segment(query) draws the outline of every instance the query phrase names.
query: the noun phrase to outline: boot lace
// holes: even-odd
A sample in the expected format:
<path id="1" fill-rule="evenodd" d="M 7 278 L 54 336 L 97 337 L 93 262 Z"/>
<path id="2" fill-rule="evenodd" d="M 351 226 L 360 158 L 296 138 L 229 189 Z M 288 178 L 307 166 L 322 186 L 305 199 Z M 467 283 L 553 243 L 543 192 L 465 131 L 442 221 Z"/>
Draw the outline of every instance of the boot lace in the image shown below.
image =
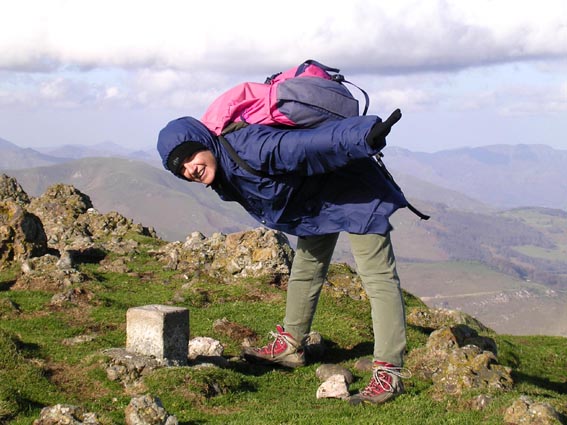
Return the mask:
<path id="1" fill-rule="evenodd" d="M 374 370 L 372 379 L 366 388 L 360 393 L 363 395 L 370 396 L 386 392 L 393 392 L 396 390 L 392 385 L 392 376 L 395 376 L 401 379 L 407 379 L 411 377 L 411 371 L 402 367 L 388 366 L 379 366 Z"/>
<path id="2" fill-rule="evenodd" d="M 274 341 L 261 348 L 258 349 L 258 352 L 264 354 L 268 354 L 271 356 L 273 356 L 280 353 L 279 352 L 287 347 L 287 342 L 283 335 L 278 331 L 270 331 L 270 337 L 274 338 Z"/>

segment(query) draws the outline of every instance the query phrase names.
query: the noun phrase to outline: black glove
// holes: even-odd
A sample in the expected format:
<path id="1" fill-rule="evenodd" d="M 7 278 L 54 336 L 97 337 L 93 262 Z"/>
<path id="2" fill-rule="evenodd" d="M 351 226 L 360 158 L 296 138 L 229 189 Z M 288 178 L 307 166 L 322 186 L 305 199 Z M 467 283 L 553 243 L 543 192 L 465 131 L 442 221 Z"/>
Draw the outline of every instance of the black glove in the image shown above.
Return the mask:
<path id="1" fill-rule="evenodd" d="M 367 144 L 374 149 L 381 149 L 386 146 L 386 142 L 385 137 L 389 134 L 392 127 L 395 124 L 400 120 L 402 115 L 400 109 L 396 109 L 385 121 L 381 122 L 377 122 L 371 129 L 366 139 Z"/>

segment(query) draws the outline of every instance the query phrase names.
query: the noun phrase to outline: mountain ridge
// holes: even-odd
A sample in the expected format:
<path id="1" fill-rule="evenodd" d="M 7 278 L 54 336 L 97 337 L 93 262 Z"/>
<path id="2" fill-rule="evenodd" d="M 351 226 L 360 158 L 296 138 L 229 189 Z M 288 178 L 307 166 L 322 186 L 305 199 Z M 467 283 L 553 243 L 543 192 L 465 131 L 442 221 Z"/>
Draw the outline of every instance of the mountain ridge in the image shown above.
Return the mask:
<path id="1" fill-rule="evenodd" d="M 384 149 L 384 161 L 405 192 L 412 198 L 430 200 L 430 190 L 444 189 L 454 192 L 444 200 L 448 205 L 471 210 L 492 208 L 499 209 L 532 206 L 567 209 L 567 181 L 564 177 L 564 171 L 567 167 L 567 150 L 556 149 L 546 145 L 530 144 L 504 145 L 498 144 L 479 147 L 465 147 L 428 153 L 411 151 L 402 147 L 388 146 Z M 7 170 L 52 165 L 89 157 L 116 157 L 140 160 L 160 168 L 161 162 L 155 150 L 129 150 L 111 142 L 90 146 L 81 145 L 44 147 L 40 151 L 59 155 L 51 156 L 29 148 L 20 148 L 7 141 L 0 145 L 0 169 Z M 436 189 L 426 188 L 427 184 L 434 185 Z"/>
<path id="2" fill-rule="evenodd" d="M 470 197 L 497 208 L 509 208 L 531 206 L 539 206 L 551 208 L 567 209 L 567 180 L 564 176 L 567 165 L 567 150 L 558 150 L 545 145 L 495 145 L 473 148 L 462 148 L 431 153 L 413 152 L 397 147 L 386 148 L 385 156 L 388 166 L 394 174 L 400 173 L 410 175 L 424 181 L 465 194 Z"/>

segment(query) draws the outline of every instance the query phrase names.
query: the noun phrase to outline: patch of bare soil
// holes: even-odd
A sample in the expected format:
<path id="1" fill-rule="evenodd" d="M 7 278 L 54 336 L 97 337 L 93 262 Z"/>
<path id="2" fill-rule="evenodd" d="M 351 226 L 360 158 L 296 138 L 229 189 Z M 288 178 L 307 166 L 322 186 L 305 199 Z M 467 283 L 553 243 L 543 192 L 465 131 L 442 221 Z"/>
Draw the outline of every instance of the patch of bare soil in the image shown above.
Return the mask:
<path id="1" fill-rule="evenodd" d="M 47 378 L 62 392 L 65 393 L 69 402 L 79 402 L 97 399 L 108 394 L 109 390 L 103 386 L 101 382 L 94 380 L 89 375 L 91 371 L 101 367 L 97 364 L 94 364 L 86 366 L 81 364 L 72 366 L 64 363 L 49 362 L 44 366 Z"/>

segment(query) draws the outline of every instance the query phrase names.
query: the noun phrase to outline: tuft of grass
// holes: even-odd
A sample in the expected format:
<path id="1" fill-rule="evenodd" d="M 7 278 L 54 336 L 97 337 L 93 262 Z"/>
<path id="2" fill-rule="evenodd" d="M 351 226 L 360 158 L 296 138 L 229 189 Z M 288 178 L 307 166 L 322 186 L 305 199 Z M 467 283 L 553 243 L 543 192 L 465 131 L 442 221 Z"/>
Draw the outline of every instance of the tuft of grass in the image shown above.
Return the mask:
<path id="1" fill-rule="evenodd" d="M 55 402 L 58 389 L 47 379 L 41 366 L 41 362 L 36 362 L 33 357 L 28 357 L 30 353 L 34 355 L 35 345 L 26 343 L 10 332 L 0 329 L 0 423 L 5 423 L 25 411 L 34 411 L 40 406 Z"/>

